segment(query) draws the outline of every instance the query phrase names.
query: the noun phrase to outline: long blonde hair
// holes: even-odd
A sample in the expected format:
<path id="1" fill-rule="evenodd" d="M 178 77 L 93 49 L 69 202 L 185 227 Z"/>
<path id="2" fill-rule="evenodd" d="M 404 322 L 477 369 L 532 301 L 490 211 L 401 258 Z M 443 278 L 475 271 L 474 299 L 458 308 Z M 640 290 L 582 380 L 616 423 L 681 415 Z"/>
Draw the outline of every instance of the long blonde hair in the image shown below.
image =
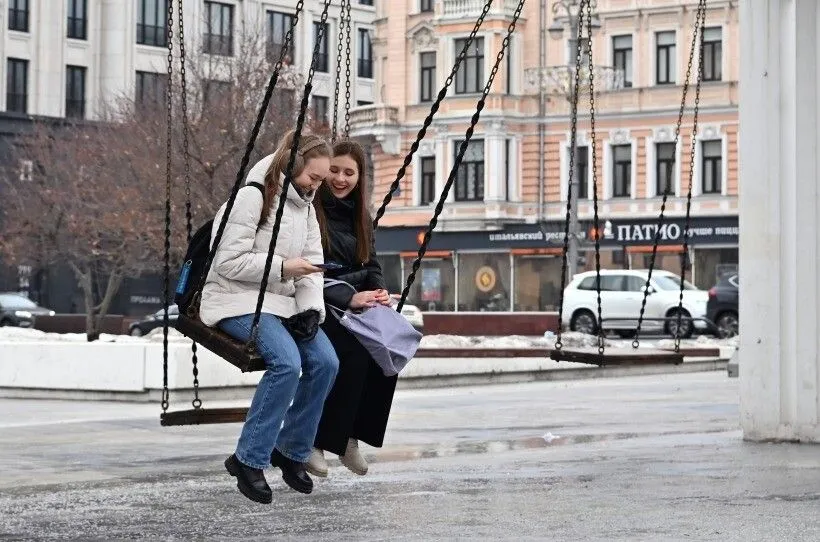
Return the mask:
<path id="1" fill-rule="evenodd" d="M 296 130 L 291 130 L 282 137 L 276 150 L 272 161 L 265 175 L 265 192 L 263 198 L 263 205 L 259 225 L 264 224 L 269 218 L 273 203 L 279 192 L 279 179 L 286 170 Z M 331 148 L 325 139 L 318 135 L 302 133 L 300 137 L 292 174 L 293 178 L 299 176 L 303 171 L 307 161 L 317 157 L 331 157 Z"/>

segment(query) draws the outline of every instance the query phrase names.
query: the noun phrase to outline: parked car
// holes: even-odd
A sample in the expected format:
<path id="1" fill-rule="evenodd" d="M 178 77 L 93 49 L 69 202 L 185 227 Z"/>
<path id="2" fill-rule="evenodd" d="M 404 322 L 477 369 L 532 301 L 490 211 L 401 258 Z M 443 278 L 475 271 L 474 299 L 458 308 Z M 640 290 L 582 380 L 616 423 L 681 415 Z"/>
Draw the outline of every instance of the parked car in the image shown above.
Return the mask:
<path id="1" fill-rule="evenodd" d="M 416 306 L 411 304 L 405 303 L 402 308 L 401 313 L 418 331 L 423 333 L 424 323 L 423 315 L 420 309 Z M 392 306 L 396 309 L 401 296 L 397 294 L 390 294 L 394 302 Z"/>
<path id="2" fill-rule="evenodd" d="M 53 316 L 56 312 L 40 306 L 26 297 L 16 293 L 0 293 L 0 326 L 32 327 L 35 315 L 46 315 Z"/>
<path id="3" fill-rule="evenodd" d="M 624 338 L 632 337 L 636 329 L 649 270 L 601 270 L 601 313 L 604 329 L 615 331 Z M 662 332 L 674 336 L 677 326 L 677 320 L 651 320 L 661 318 L 675 318 L 678 312 L 681 279 L 678 275 L 664 270 L 654 270 L 650 282 L 641 332 Z M 597 310 L 596 271 L 576 274 L 566 288 L 564 294 L 564 310 L 561 325 L 572 330 L 593 334 L 597 332 Z M 705 318 L 708 293 L 684 280 L 683 311 L 681 317 Z M 702 321 L 683 319 L 681 323 L 680 337 L 690 337 L 695 329 L 707 328 L 707 324 Z"/>
<path id="4" fill-rule="evenodd" d="M 162 309 L 138 321 L 132 322 L 129 326 L 129 334 L 132 336 L 142 336 L 147 334 L 154 329 L 162 327 L 164 318 L 164 309 Z M 178 306 L 175 304 L 169 306 L 169 324 L 172 328 L 179 315 Z"/>
<path id="5" fill-rule="evenodd" d="M 717 326 L 720 337 L 727 338 L 737 335 L 739 328 L 738 307 L 739 277 L 737 273 L 723 275 L 715 285 L 708 291 L 707 318 Z"/>

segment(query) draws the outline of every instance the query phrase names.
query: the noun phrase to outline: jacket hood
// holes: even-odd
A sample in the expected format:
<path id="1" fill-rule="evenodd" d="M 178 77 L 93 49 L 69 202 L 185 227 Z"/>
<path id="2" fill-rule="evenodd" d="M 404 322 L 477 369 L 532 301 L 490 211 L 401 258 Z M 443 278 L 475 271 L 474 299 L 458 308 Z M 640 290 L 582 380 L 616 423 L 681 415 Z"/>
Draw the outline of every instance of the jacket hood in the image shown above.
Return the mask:
<path id="1" fill-rule="evenodd" d="M 266 174 L 275 156 L 272 154 L 263 158 L 252 167 L 246 177 L 245 184 L 255 182 L 265 186 L 266 184 Z M 316 192 L 304 192 L 292 182 L 287 193 L 288 200 L 300 206 L 310 205 L 314 198 Z M 279 183 L 280 192 L 284 183 L 284 174 L 280 174 Z"/>

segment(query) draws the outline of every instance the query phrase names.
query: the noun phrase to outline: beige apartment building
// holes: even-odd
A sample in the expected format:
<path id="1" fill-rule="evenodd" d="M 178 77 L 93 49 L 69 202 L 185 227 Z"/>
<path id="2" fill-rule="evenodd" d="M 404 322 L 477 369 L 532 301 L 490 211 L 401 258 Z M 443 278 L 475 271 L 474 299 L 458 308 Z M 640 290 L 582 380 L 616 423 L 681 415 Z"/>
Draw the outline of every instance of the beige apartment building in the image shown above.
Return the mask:
<path id="1" fill-rule="evenodd" d="M 569 79 L 575 68 L 570 29 L 575 0 L 528 0 L 459 170 L 409 300 L 429 311 L 553 311 L 558 301 L 570 149 Z M 679 140 L 675 145 L 675 129 L 687 66 L 697 2 L 693 0 L 598 0 L 595 11 L 592 55 L 595 66 L 596 131 L 595 148 L 603 267 L 647 268 L 664 189 L 670 191 L 657 266 L 680 273 L 692 140 L 694 87 L 690 91 Z M 480 0 L 394 0 L 376 3 L 374 61 L 376 66 L 375 103 L 353 110 L 351 134 L 371 144 L 374 167 L 374 208 L 380 204 L 485 3 Z M 738 53 L 737 0 L 709 0 L 704 37 L 704 68 L 694 165 L 687 275 L 700 287 L 710 288 L 718 274 L 737 267 L 737 107 Z M 514 0 L 494 0 L 483 24 L 379 227 L 378 247 L 395 290 L 409 272 L 423 232 L 451 170 L 457 152 L 518 2 Z M 595 268 L 590 233 L 593 214 L 589 94 L 580 99 L 578 129 L 580 270 Z M 691 82 L 697 71 L 697 52 Z"/>

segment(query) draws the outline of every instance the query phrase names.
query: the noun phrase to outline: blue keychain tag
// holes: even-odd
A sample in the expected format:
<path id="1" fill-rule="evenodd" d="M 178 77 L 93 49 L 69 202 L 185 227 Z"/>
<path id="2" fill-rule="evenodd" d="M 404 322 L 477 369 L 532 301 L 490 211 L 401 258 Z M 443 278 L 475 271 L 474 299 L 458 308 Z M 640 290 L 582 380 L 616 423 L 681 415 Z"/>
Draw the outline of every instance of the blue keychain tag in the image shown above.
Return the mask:
<path id="1" fill-rule="evenodd" d="M 191 260 L 187 260 L 183 266 L 180 272 L 176 289 L 176 294 L 181 295 L 185 294 L 185 288 L 186 288 L 190 272 L 190 268 L 192 264 Z"/>

